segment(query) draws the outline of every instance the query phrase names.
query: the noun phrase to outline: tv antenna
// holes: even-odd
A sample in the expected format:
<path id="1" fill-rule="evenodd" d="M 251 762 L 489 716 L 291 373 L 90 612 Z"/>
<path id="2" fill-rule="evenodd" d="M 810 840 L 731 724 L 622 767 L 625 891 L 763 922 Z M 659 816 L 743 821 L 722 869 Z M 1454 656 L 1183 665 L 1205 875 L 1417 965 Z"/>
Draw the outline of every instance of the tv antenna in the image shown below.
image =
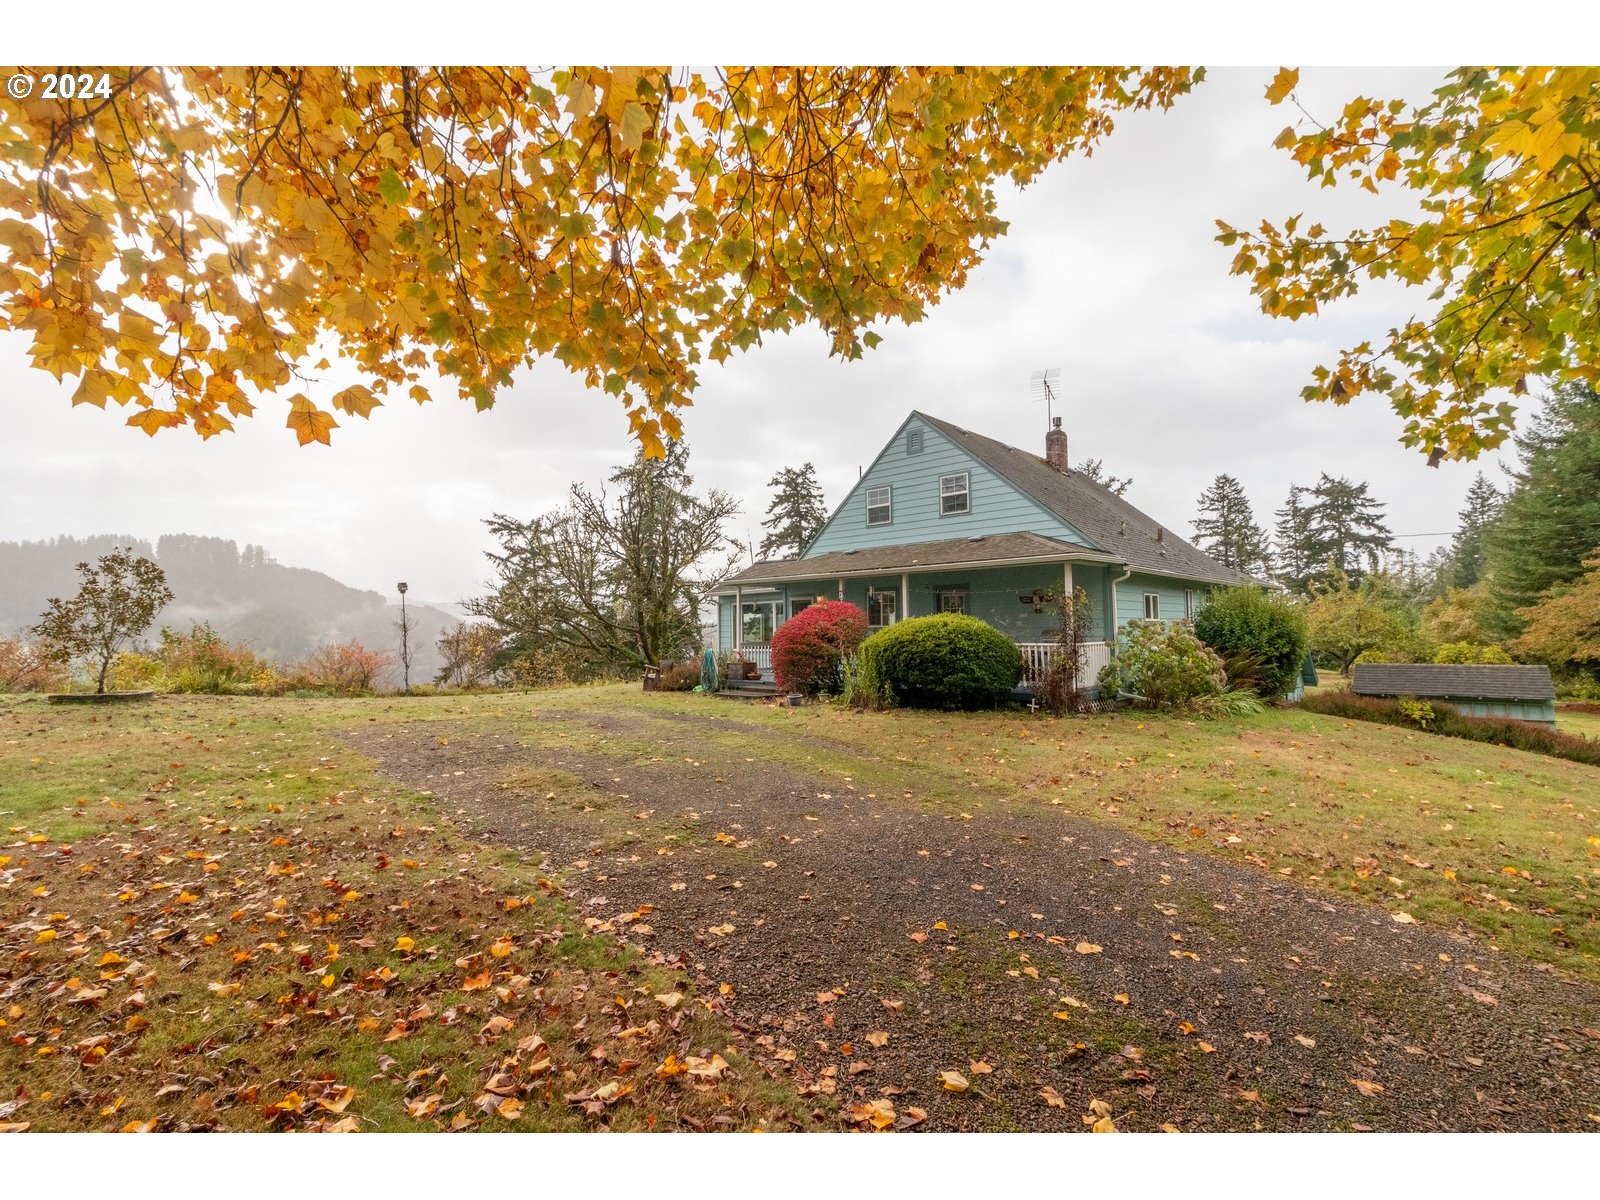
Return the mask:
<path id="1" fill-rule="evenodd" d="M 1055 367 L 1033 371 L 1031 378 L 1031 386 L 1034 402 L 1044 401 L 1047 407 L 1047 429 L 1052 428 L 1053 404 L 1058 397 L 1061 368 Z"/>

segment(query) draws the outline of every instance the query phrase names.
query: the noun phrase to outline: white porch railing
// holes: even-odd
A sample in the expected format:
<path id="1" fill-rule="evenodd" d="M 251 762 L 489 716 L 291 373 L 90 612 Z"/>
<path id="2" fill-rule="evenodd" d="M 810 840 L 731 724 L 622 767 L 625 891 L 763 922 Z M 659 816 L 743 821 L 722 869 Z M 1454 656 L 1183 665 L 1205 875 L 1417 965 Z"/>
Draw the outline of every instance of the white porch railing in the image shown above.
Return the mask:
<path id="1" fill-rule="evenodd" d="M 772 675 L 771 652 L 770 645 L 766 644 L 753 645 L 746 643 L 738 648 L 737 653 L 747 661 L 756 663 L 760 669 L 763 677 L 770 679 Z"/>
<path id="2" fill-rule="evenodd" d="M 1023 659 L 1023 686 L 1031 687 L 1045 674 L 1059 648 L 1055 643 L 1017 643 Z M 1111 648 L 1109 642 L 1083 642 L 1079 674 L 1080 691 L 1095 687 L 1100 671 L 1110 662 Z"/>

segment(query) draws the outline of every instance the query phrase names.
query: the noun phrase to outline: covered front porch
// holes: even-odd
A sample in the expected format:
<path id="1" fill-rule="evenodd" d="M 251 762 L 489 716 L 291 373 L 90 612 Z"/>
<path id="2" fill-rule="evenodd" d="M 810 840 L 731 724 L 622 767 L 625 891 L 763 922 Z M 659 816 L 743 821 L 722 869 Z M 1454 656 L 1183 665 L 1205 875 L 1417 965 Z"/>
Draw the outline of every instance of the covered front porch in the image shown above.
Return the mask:
<path id="1" fill-rule="evenodd" d="M 1092 682 L 1110 658 L 1113 624 L 1107 615 L 1117 612 L 1116 582 L 1123 573 L 1104 563 L 1069 560 L 1004 566 L 930 569 L 736 584 L 718 598 L 718 650 L 756 665 L 763 680 L 772 681 L 771 638 L 778 627 L 811 604 L 831 600 L 848 601 L 866 612 L 871 632 L 908 617 L 955 611 L 978 617 L 1007 635 L 1017 644 L 1023 659 L 1025 688 L 1043 675 L 1056 652 L 1057 602 L 1064 589 L 1081 588 L 1089 598 L 1091 625 L 1079 677 Z"/>

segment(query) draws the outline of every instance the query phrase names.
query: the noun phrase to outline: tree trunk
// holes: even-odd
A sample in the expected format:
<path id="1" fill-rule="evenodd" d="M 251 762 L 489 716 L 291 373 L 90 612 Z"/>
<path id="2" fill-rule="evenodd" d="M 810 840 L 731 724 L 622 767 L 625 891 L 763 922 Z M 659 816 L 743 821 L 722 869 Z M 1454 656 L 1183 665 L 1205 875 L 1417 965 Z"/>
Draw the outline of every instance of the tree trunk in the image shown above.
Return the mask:
<path id="1" fill-rule="evenodd" d="M 103 657 L 97 679 L 97 694 L 104 694 L 106 677 L 112 661 L 111 657 Z"/>

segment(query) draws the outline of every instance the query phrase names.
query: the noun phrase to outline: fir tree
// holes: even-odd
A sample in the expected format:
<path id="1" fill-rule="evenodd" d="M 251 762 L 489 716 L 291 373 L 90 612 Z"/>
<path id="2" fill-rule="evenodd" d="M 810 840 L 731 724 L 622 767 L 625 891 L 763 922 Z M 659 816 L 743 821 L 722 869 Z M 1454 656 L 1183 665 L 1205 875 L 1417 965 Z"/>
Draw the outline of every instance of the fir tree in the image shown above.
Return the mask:
<path id="1" fill-rule="evenodd" d="M 1483 577 L 1485 562 L 1485 535 L 1496 519 L 1503 499 L 1501 494 L 1479 471 L 1466 495 L 1463 508 L 1458 515 L 1458 529 L 1453 539 L 1449 554 L 1448 585 L 1457 588 L 1470 588 Z"/>
<path id="2" fill-rule="evenodd" d="M 1270 570 L 1270 549 L 1266 533 L 1255 520 L 1249 501 L 1240 483 L 1230 475 L 1220 474 L 1198 499 L 1198 514 L 1193 522 L 1196 544 L 1223 565 L 1250 575 L 1266 575 Z"/>
<path id="3" fill-rule="evenodd" d="M 1517 443 L 1522 462 L 1512 474 L 1512 485 L 1486 538 L 1486 574 L 1492 603 L 1484 621 L 1493 634 L 1503 637 L 1520 633 L 1526 621 L 1515 610 L 1536 604 L 1550 589 L 1571 582 L 1583 572 L 1583 563 L 1600 543 L 1600 392 L 1582 384 L 1558 386 L 1546 400 L 1544 411 Z"/>
<path id="4" fill-rule="evenodd" d="M 1369 495 L 1367 482 L 1356 483 L 1346 478 L 1334 478 L 1323 472 L 1317 485 L 1303 491 L 1304 532 L 1302 547 L 1311 579 L 1326 581 L 1331 578 L 1331 568 L 1336 568 L 1357 584 L 1364 574 L 1377 571 L 1382 554 L 1392 549 L 1393 540 L 1382 513 L 1383 505 Z"/>
<path id="5" fill-rule="evenodd" d="M 1075 472 L 1097 483 L 1115 495 L 1120 497 L 1126 493 L 1133 481 L 1131 477 L 1117 477 L 1106 472 L 1101 459 L 1089 458 L 1071 469 Z"/>
<path id="6" fill-rule="evenodd" d="M 1307 591 L 1313 563 L 1309 556 L 1307 514 L 1302 498 L 1306 489 L 1292 484 L 1284 507 L 1277 511 L 1274 537 L 1278 580 L 1290 590 L 1302 593 Z"/>
<path id="7" fill-rule="evenodd" d="M 827 518 L 823 495 L 812 463 L 808 462 L 799 468 L 781 468 L 768 483 L 775 493 L 761 525 L 767 530 L 758 549 L 761 559 L 798 556 L 820 531 Z"/>

